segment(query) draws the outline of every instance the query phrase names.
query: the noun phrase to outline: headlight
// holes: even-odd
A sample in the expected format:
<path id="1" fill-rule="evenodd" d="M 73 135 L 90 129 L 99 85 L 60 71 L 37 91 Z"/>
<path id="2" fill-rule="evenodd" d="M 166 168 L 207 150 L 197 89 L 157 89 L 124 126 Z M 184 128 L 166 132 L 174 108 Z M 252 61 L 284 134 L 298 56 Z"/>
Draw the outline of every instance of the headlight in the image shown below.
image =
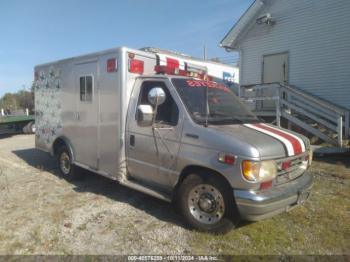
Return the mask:
<path id="1" fill-rule="evenodd" d="M 275 161 L 259 161 L 261 162 L 256 161 L 244 160 L 242 163 L 242 171 L 243 175 L 248 181 L 257 182 L 262 182 L 271 180 L 275 178 L 277 174 L 277 165 Z"/>
<path id="2" fill-rule="evenodd" d="M 311 148 L 306 156 L 305 154 L 305 156 L 302 162 L 305 167 L 306 170 L 307 168 L 307 167 L 311 165 L 313 158 L 313 152 Z"/>

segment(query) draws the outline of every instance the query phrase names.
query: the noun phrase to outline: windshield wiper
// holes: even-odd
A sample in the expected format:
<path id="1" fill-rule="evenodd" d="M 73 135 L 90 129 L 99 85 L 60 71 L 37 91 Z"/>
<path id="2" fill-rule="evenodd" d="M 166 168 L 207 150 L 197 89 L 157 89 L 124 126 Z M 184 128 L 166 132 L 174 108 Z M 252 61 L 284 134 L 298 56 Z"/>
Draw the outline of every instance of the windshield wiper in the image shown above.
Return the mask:
<path id="1" fill-rule="evenodd" d="M 257 118 L 253 117 L 243 117 L 233 116 L 229 116 L 222 114 L 214 114 L 220 117 L 213 117 L 209 118 L 208 122 L 219 122 L 232 121 L 236 121 L 240 123 L 256 122 L 260 122 L 259 121 Z M 211 113 L 210 116 L 212 115 Z"/>
<path id="2" fill-rule="evenodd" d="M 232 117 L 224 113 L 217 111 L 211 111 L 209 114 L 209 116 L 219 116 L 228 117 Z"/>
<path id="3" fill-rule="evenodd" d="M 259 119 L 253 116 L 244 116 L 240 117 L 236 116 L 235 117 L 231 117 L 232 120 L 237 120 L 243 122 L 243 123 L 246 122 L 245 120 L 251 121 L 249 122 L 255 121 L 259 122 Z"/>
<path id="4" fill-rule="evenodd" d="M 200 124 L 202 124 L 206 127 L 207 127 L 209 123 L 225 122 L 230 121 L 236 121 L 240 123 L 253 122 L 260 122 L 258 121 L 260 120 L 253 116 L 231 116 L 219 111 L 212 111 L 209 113 L 200 113 L 196 112 L 195 117 Z"/>
<path id="5" fill-rule="evenodd" d="M 207 127 L 210 123 L 226 122 L 227 123 L 229 121 L 237 121 L 237 122 L 241 123 L 245 122 L 243 120 L 230 117 L 226 116 L 228 117 L 219 117 L 221 118 L 212 117 L 204 118 L 206 117 L 201 118 L 197 118 L 197 122 L 201 124 L 202 124 Z"/>

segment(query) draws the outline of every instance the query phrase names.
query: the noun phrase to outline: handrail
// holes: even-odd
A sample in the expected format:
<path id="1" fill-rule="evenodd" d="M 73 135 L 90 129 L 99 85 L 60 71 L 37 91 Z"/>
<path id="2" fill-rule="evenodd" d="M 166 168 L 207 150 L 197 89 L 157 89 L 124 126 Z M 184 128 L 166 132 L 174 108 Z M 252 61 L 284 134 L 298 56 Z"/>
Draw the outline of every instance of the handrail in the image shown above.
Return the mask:
<path id="1" fill-rule="evenodd" d="M 240 85 L 240 88 L 249 88 L 254 87 L 257 89 L 263 89 L 267 86 L 271 87 L 273 85 L 277 85 L 277 88 L 284 88 L 301 96 L 305 97 L 309 100 L 311 100 L 320 105 L 329 108 L 329 109 L 338 113 L 344 114 L 348 112 L 348 110 L 340 106 L 334 104 L 319 97 L 315 98 L 315 96 L 306 91 L 300 89 L 293 85 L 283 85 L 282 83 L 278 82 L 271 82 L 269 83 L 262 83 L 254 84 Z"/>
<path id="2" fill-rule="evenodd" d="M 328 129 L 332 132 L 336 132 L 338 139 L 336 140 L 329 137 L 326 141 L 342 146 L 343 138 L 350 138 L 350 114 L 349 110 L 325 100 L 317 97 L 294 86 L 286 85 L 276 82 L 271 83 L 261 83 L 257 84 L 241 85 L 239 90 L 239 94 L 241 98 L 247 101 L 254 101 L 275 100 L 276 121 L 279 125 L 281 116 L 309 131 L 325 141 L 326 135 L 308 125 L 303 118 L 297 118 L 291 114 L 288 110 L 292 110 L 300 115 L 303 115 L 309 119 Z M 261 90 L 271 90 L 272 93 L 264 96 Z M 253 96 L 247 96 L 246 90 L 254 90 Z"/>
<path id="3" fill-rule="evenodd" d="M 281 85 L 281 87 L 293 93 L 295 93 L 309 100 L 311 100 L 315 103 L 318 104 L 323 107 L 326 107 L 330 110 L 334 111 L 340 114 L 346 114 L 344 113 L 348 111 L 347 110 L 343 108 L 325 100 L 321 98 L 316 98 L 312 95 L 293 86 L 287 86 Z"/>

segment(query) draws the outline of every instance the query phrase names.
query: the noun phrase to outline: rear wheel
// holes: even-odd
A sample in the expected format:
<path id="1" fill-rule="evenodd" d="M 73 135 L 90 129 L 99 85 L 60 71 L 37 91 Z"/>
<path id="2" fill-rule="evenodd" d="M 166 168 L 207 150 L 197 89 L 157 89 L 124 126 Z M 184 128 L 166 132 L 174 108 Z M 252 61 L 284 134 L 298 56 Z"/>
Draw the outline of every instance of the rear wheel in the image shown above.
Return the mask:
<path id="1" fill-rule="evenodd" d="M 228 185 L 219 177 L 215 174 L 209 174 L 201 172 L 203 173 L 189 175 L 183 182 L 179 190 L 179 206 L 184 217 L 191 226 L 201 231 L 208 231 L 216 233 L 226 233 L 238 223 L 238 213 L 235 208 L 235 204 L 231 195 L 232 191 Z"/>
<path id="2" fill-rule="evenodd" d="M 74 180 L 80 178 L 80 174 L 77 172 L 77 168 L 73 163 L 72 165 L 72 160 L 69 152 L 66 146 L 61 146 L 57 151 L 58 168 L 59 168 L 60 173 L 65 179 L 70 180 Z"/>

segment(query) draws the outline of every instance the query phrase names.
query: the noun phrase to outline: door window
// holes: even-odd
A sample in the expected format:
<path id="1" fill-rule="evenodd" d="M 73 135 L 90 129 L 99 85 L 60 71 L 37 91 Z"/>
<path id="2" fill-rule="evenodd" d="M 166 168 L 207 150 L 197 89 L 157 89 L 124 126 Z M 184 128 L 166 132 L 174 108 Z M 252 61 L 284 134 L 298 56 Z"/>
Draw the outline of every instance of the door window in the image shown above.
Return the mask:
<path id="1" fill-rule="evenodd" d="M 155 120 L 155 123 L 171 125 L 172 126 L 176 126 L 178 122 L 179 115 L 179 111 L 175 101 L 174 100 L 164 82 L 154 81 L 145 81 L 142 85 L 140 90 L 140 94 L 138 102 L 138 105 L 151 105 L 148 99 L 148 94 L 151 89 L 155 87 L 161 87 L 164 91 L 166 95 L 166 99 L 164 103 L 158 106 L 157 113 Z"/>

